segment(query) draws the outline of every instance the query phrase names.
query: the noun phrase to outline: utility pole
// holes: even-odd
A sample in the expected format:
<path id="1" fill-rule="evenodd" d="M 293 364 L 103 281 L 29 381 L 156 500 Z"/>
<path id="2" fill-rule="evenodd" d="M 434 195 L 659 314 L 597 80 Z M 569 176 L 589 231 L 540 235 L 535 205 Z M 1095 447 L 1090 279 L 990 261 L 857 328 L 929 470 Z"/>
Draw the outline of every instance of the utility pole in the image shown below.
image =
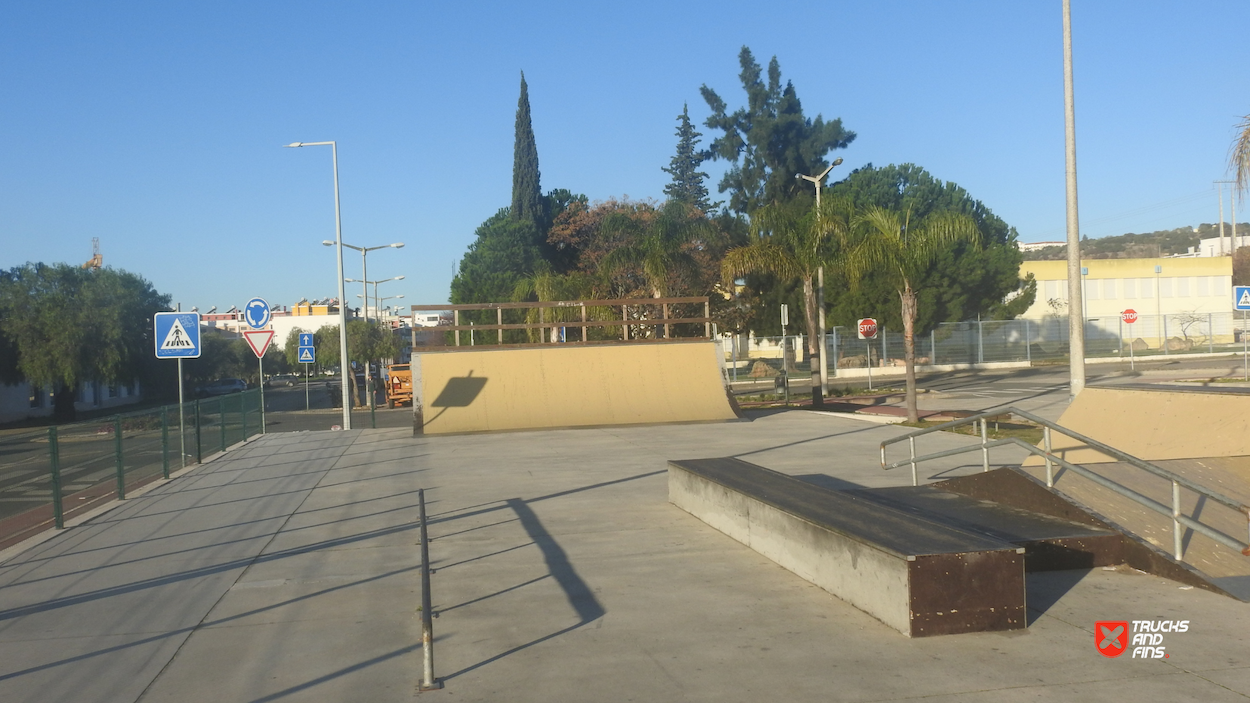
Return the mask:
<path id="1" fill-rule="evenodd" d="M 1073 400 L 1085 388 L 1084 329 L 1082 279 L 1080 272 L 1080 248 L 1077 191 L 1075 131 L 1073 80 L 1070 16 L 1070 0 L 1063 0 L 1062 11 L 1063 25 L 1065 120 L 1066 205 L 1067 235 L 1067 268 L 1069 295 L 1069 321 L 1070 395 Z"/>

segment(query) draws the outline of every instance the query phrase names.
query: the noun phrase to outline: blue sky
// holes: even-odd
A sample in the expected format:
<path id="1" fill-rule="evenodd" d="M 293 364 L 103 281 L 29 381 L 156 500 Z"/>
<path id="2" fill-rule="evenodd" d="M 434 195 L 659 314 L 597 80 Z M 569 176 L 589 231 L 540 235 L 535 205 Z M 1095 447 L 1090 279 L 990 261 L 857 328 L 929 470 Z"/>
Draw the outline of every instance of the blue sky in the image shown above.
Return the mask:
<path id="1" fill-rule="evenodd" d="M 544 189 L 563 187 L 591 197 L 661 198 L 683 103 L 700 124 L 709 112 L 698 91 L 705 82 L 735 107 L 743 103 L 736 56 L 748 44 L 762 65 L 775 54 L 810 116 L 839 117 L 858 135 L 838 169 L 911 162 L 967 189 L 1032 242 L 1064 237 L 1062 57 L 1060 2 L 795 2 L 770 9 L 759 3 L 341 3 L 14 2 L 0 25 L 0 132 L 6 136 L 0 166 L 0 268 L 33 261 L 82 263 L 99 236 L 105 264 L 140 273 L 187 308 L 238 305 L 257 295 L 279 306 L 335 293 L 334 255 L 319 242 L 335 237 L 330 149 L 282 149 L 287 142 L 338 140 L 344 241 L 369 247 L 401 240 L 407 247 L 371 254 L 370 279 L 405 275 L 407 280 L 382 284 L 383 295 L 404 294 L 403 304 L 444 302 L 454 267 L 480 223 L 510 201 L 513 126 L 520 70 L 528 79 Z M 1250 15 L 1246 2 L 1072 2 L 1081 224 L 1090 237 L 1166 229 L 1217 220 L 1215 180 L 1227 177 L 1226 156 L 1239 116 L 1250 112 L 1250 79 L 1236 58 Z M 359 255 L 348 251 L 346 277 L 360 278 Z"/>

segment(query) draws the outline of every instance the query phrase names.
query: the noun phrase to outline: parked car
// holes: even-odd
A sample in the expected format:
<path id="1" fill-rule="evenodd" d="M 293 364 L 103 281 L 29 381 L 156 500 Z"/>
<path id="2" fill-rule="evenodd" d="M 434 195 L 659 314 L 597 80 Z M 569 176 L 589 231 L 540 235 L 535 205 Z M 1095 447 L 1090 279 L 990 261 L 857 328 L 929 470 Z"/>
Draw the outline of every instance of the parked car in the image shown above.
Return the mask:
<path id="1" fill-rule="evenodd" d="M 200 397 L 209 397 L 225 395 L 242 391 L 247 390 L 247 383 L 241 379 L 235 378 L 225 378 L 216 380 L 211 383 L 200 388 L 199 393 Z"/>
<path id="2" fill-rule="evenodd" d="M 269 377 L 265 383 L 266 388 L 281 387 L 292 387 L 297 385 L 301 379 L 294 374 L 280 374 Z"/>

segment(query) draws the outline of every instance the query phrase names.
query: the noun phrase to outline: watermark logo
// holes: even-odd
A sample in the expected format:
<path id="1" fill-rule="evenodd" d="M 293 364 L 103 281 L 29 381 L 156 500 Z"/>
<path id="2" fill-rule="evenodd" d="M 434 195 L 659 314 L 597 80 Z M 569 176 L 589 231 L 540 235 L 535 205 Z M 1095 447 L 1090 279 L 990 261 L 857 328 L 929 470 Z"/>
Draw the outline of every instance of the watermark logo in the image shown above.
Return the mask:
<path id="1" fill-rule="evenodd" d="M 1187 633 L 1190 621 L 1186 620 L 1134 620 L 1132 621 L 1099 621 L 1095 623 L 1095 644 L 1100 654 L 1110 658 L 1118 657 L 1131 648 L 1131 659 L 1166 659 L 1171 657 L 1164 645 L 1165 635 L 1169 637 L 1178 633 Z"/>
<path id="2" fill-rule="evenodd" d="M 1125 621 L 1097 621 L 1095 625 L 1095 642 L 1098 652 L 1104 656 L 1111 658 L 1117 657 L 1124 653 L 1128 646 L 1129 638 L 1129 623 Z"/>

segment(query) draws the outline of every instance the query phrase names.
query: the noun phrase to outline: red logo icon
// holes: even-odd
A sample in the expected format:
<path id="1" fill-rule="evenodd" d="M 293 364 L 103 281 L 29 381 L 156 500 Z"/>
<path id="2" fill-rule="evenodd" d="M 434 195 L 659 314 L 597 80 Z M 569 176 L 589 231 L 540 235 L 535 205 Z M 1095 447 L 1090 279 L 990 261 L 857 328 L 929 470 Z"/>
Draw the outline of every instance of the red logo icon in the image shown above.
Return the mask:
<path id="1" fill-rule="evenodd" d="M 858 321 L 858 327 L 859 337 L 863 339 L 868 339 L 875 338 L 878 330 L 878 325 L 876 320 L 872 318 L 863 318 Z"/>
<path id="2" fill-rule="evenodd" d="M 1095 625 L 1095 642 L 1099 653 L 1106 657 L 1113 658 L 1120 656 L 1127 648 L 1129 640 L 1129 623 L 1125 621 L 1097 621 Z"/>
<path id="3" fill-rule="evenodd" d="M 1122 321 L 1127 324 L 1131 324 L 1136 322 L 1138 318 L 1138 314 L 1135 310 L 1131 309 L 1127 309 L 1122 312 Z"/>

